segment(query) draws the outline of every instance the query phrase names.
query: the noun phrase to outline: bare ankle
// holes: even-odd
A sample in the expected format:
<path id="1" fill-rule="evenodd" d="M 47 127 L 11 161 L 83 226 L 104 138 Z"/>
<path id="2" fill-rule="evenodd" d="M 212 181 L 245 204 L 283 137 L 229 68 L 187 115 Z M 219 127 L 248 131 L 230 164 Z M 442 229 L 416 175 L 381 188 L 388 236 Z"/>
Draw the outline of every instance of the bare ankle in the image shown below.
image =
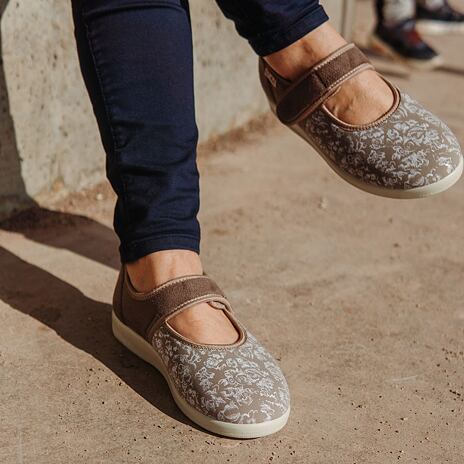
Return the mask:
<path id="1" fill-rule="evenodd" d="M 392 90 L 374 71 L 366 70 L 343 84 L 337 93 L 327 99 L 325 106 L 337 118 L 349 124 L 356 125 L 369 124 L 384 115 L 393 106 L 394 98 Z M 345 40 L 329 23 L 325 23 L 288 47 L 264 58 L 272 68 L 283 77 L 291 81 L 296 80 L 313 66 L 346 44 Z"/>
<path id="2" fill-rule="evenodd" d="M 131 282 L 137 291 L 143 292 L 147 292 L 169 280 L 186 275 L 198 275 L 203 273 L 200 257 L 197 253 L 189 250 L 165 250 L 152 253 L 126 265 Z"/>
<path id="3" fill-rule="evenodd" d="M 316 29 L 286 48 L 265 57 L 265 59 L 272 68 L 283 77 L 290 80 L 294 80 L 304 73 L 309 68 L 326 57 L 333 52 L 347 43 L 343 37 L 328 23 L 325 23 Z"/>

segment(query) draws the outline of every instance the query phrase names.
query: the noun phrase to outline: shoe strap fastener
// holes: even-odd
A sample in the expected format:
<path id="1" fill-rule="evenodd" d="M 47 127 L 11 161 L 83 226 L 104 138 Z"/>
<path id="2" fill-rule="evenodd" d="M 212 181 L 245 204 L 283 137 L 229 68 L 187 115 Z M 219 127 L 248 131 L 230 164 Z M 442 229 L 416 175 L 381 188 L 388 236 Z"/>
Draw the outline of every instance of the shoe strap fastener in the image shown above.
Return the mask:
<path id="1" fill-rule="evenodd" d="M 232 313 L 232 309 L 224 294 L 215 282 L 206 275 L 200 275 L 196 276 L 189 276 L 172 280 L 155 289 L 151 294 L 149 300 L 154 310 L 154 318 L 147 331 L 151 336 L 161 325 L 172 317 L 184 310 L 195 305 L 206 302 L 212 302 L 219 303 L 221 308 L 226 310 Z M 219 305 L 212 304 L 217 310 Z"/>
<path id="2" fill-rule="evenodd" d="M 278 103 L 276 109 L 277 116 L 281 122 L 287 125 L 295 124 L 310 114 L 317 108 L 339 88 L 341 84 L 363 71 L 367 69 L 375 69 L 365 55 L 353 44 L 347 44 L 333 53 L 310 69 L 301 77 L 292 84 L 284 94 Z"/>

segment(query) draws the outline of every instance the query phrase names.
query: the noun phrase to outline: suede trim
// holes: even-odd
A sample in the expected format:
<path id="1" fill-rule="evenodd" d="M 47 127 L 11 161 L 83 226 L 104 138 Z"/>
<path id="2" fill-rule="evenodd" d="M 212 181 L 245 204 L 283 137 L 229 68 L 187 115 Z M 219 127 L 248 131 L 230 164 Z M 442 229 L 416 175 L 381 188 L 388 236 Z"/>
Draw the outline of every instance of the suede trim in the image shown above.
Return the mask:
<path id="1" fill-rule="evenodd" d="M 310 69 L 299 79 L 289 86 L 285 92 L 277 99 L 276 113 L 280 121 L 287 125 L 294 124 L 308 115 L 318 107 L 338 89 L 342 83 L 367 69 L 373 69 L 372 65 L 362 52 L 353 44 L 347 44 Z M 263 73 L 270 75 L 269 66 L 264 65 Z"/>
<path id="2" fill-rule="evenodd" d="M 355 125 L 347 123 L 341 120 L 331 113 L 324 103 L 321 107 L 324 112 L 341 128 L 347 131 L 353 132 L 370 129 L 379 125 L 386 122 L 395 112 L 398 108 L 401 102 L 401 94 L 397 87 L 396 87 L 387 80 L 380 75 L 379 75 L 389 87 L 391 89 L 393 96 L 393 102 L 390 108 L 382 115 L 378 119 L 366 124 L 361 124 Z"/>
<path id="3" fill-rule="evenodd" d="M 226 312 L 232 312 L 229 302 L 215 282 L 205 275 L 199 275 L 187 276 L 171 280 L 149 292 L 143 293 L 137 292 L 131 283 L 125 266 L 121 271 L 115 291 L 114 306 L 118 318 L 136 332 L 147 340 L 151 340 L 155 331 L 170 318 L 191 306 L 204 302 L 216 301 L 223 304 Z"/>

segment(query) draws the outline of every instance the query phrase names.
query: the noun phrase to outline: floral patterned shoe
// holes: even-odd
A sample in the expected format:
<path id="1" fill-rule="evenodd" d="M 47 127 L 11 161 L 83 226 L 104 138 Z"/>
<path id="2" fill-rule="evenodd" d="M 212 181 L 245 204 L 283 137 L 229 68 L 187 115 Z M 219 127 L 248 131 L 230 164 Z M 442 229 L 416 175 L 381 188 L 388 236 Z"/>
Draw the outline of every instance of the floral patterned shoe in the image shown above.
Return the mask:
<path id="1" fill-rule="evenodd" d="M 347 44 L 310 69 L 299 79 L 292 83 L 279 76 L 264 60 L 260 58 L 260 79 L 272 109 L 282 123 L 288 126 L 312 146 L 341 177 L 358 188 L 377 195 L 395 198 L 420 198 L 441 192 L 452 186 L 462 174 L 463 162 L 460 146 L 454 135 L 444 123 L 409 96 L 401 92 L 388 82 L 394 96 L 394 105 L 381 118 L 367 125 L 352 125 L 345 123 L 331 114 L 323 103 L 336 92 L 345 81 L 367 69 L 374 69 L 361 51 L 353 44 Z"/>
<path id="2" fill-rule="evenodd" d="M 114 336 L 131 351 L 158 369 L 166 380 L 177 405 L 188 418 L 208 431 L 221 435 L 236 438 L 254 438 L 271 434 L 283 428 L 289 418 L 290 406 L 288 387 L 281 371 L 272 357 L 238 321 L 233 314 L 229 303 L 215 283 L 206 275 L 190 276 L 172 280 L 148 293 L 139 293 L 131 285 L 124 267 L 120 274 L 114 294 L 112 324 Z M 174 330 L 169 324 L 169 319 L 184 310 L 201 302 L 207 302 L 216 309 L 224 311 L 239 332 L 239 340 L 232 345 L 202 345 L 190 341 Z"/>

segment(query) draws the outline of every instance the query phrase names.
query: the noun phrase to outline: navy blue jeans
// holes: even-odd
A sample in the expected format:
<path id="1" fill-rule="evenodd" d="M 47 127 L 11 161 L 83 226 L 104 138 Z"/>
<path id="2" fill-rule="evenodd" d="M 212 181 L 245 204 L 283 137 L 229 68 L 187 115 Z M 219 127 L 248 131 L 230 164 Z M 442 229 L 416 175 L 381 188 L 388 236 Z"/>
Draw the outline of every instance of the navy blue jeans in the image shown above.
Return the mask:
<path id="1" fill-rule="evenodd" d="M 81 69 L 97 120 L 106 155 L 107 176 L 117 195 L 114 222 L 115 230 L 120 239 L 121 261 L 129 262 L 156 251 L 171 249 L 187 249 L 199 252 L 200 230 L 197 218 L 199 207 L 199 178 L 196 163 L 196 149 L 198 134 L 195 118 L 191 27 L 187 0 L 72 0 L 75 32 Z M 328 18 L 317 0 L 216 0 L 224 14 L 235 22 L 238 33 L 248 41 L 257 54 L 264 56 L 284 48 L 325 22 Z"/>

